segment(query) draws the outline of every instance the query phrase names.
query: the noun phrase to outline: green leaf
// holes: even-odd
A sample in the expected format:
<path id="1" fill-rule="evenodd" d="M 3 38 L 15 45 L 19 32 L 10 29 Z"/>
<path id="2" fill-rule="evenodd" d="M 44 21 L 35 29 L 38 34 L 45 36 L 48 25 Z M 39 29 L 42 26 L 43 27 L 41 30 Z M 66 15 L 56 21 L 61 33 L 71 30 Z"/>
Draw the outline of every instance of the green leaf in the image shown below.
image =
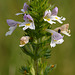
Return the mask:
<path id="1" fill-rule="evenodd" d="M 24 53 L 28 55 L 34 59 L 33 48 L 31 44 L 29 43 L 27 44 L 21 48 Z"/>
<path id="2" fill-rule="evenodd" d="M 44 58 L 49 58 L 51 56 L 50 52 L 51 54 L 51 50 L 47 48 L 43 48 L 45 49 L 40 49 L 38 52 L 38 56 L 39 58 L 46 57 Z"/>
<path id="3" fill-rule="evenodd" d="M 51 65 L 47 66 L 45 70 L 44 75 L 48 75 L 52 70 L 56 68 L 56 65 Z"/>

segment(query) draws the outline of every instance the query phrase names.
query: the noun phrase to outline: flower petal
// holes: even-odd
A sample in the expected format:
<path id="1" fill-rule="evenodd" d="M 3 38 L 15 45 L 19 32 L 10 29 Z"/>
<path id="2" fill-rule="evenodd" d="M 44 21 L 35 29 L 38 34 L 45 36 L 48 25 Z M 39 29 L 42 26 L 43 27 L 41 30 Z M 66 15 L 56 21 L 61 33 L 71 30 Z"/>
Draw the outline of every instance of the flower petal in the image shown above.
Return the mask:
<path id="1" fill-rule="evenodd" d="M 61 44 L 65 41 L 62 39 L 58 40 L 57 39 L 56 44 Z"/>
<path id="2" fill-rule="evenodd" d="M 9 19 L 7 19 L 7 22 L 10 27 L 18 26 L 17 25 L 17 24 L 21 24 L 21 22 L 16 21 Z"/>
<path id="3" fill-rule="evenodd" d="M 6 32 L 5 36 L 11 35 L 14 30 L 15 30 L 17 26 L 13 26 L 15 27 L 10 27 L 8 32 Z"/>
<path id="4" fill-rule="evenodd" d="M 24 29 L 22 30 L 26 30 L 28 27 L 28 26 L 26 26 L 22 28 Z"/>
<path id="5" fill-rule="evenodd" d="M 25 13 L 24 9 L 21 9 L 22 12 Z"/>
<path id="6" fill-rule="evenodd" d="M 8 25 L 12 27 L 17 25 L 17 22 L 13 20 L 9 19 L 7 19 L 7 21 Z"/>
<path id="7" fill-rule="evenodd" d="M 23 18 L 25 21 L 27 19 L 27 15 L 25 14 Z"/>
<path id="8" fill-rule="evenodd" d="M 22 27 L 26 25 L 21 24 L 23 25 L 19 25 L 19 27 Z"/>
<path id="9" fill-rule="evenodd" d="M 57 15 L 58 13 L 58 7 L 55 7 L 52 11 L 52 15 Z"/>
<path id="10" fill-rule="evenodd" d="M 56 22 L 55 22 L 50 19 L 51 20 L 47 19 L 44 18 L 44 21 L 46 21 L 51 24 L 56 24 Z"/>
<path id="11" fill-rule="evenodd" d="M 24 13 L 17 13 L 14 15 L 18 15 L 17 16 L 22 14 Z"/>
<path id="12" fill-rule="evenodd" d="M 18 45 L 21 47 L 22 47 L 26 44 L 22 45 Z"/>
<path id="13" fill-rule="evenodd" d="M 29 14 L 27 15 L 25 14 L 23 18 L 26 22 L 30 20 L 33 21 L 33 19 Z"/>
<path id="14" fill-rule="evenodd" d="M 64 17 L 61 19 L 64 21 L 67 19 Z"/>
<path id="15" fill-rule="evenodd" d="M 29 28 L 32 29 L 36 30 L 35 29 L 35 27 L 34 22 L 32 22 Z"/>
<path id="16" fill-rule="evenodd" d="M 51 45 L 51 48 L 56 46 L 56 43 L 55 42 L 51 40 L 50 47 Z"/>
<path id="17" fill-rule="evenodd" d="M 44 14 L 44 18 L 46 16 L 51 16 L 51 11 L 49 10 L 50 11 L 46 10 Z"/>
<path id="18" fill-rule="evenodd" d="M 25 12 L 26 10 L 27 12 L 27 10 L 29 7 L 25 2 L 23 8 Z"/>
<path id="19" fill-rule="evenodd" d="M 62 31 L 60 32 L 68 36 L 72 36 L 70 34 L 65 31 Z"/>
<path id="20" fill-rule="evenodd" d="M 33 21 L 33 19 L 28 13 L 27 18 L 32 21 Z"/>
<path id="21" fill-rule="evenodd" d="M 58 22 L 62 24 L 63 22 L 61 20 L 57 20 Z"/>
<path id="22" fill-rule="evenodd" d="M 52 33 L 52 40 L 58 40 L 63 38 L 63 37 L 60 33 L 56 32 L 55 31 L 50 29 L 46 29 L 47 32 Z"/>

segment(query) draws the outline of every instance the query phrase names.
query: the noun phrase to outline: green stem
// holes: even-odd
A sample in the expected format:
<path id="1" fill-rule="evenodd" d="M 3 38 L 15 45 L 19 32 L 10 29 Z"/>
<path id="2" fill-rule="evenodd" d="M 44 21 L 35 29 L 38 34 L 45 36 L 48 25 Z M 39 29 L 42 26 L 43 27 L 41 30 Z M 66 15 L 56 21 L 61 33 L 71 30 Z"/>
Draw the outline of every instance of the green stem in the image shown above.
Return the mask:
<path id="1" fill-rule="evenodd" d="M 37 47 L 35 51 L 35 55 L 34 64 L 35 71 L 35 75 L 38 75 L 38 61 L 37 54 L 39 47 L 37 44 Z M 38 45 L 39 44 L 40 40 L 38 38 L 37 40 Z"/>
<path id="2" fill-rule="evenodd" d="M 34 60 L 34 64 L 35 70 L 35 75 L 38 75 L 38 60 Z"/>

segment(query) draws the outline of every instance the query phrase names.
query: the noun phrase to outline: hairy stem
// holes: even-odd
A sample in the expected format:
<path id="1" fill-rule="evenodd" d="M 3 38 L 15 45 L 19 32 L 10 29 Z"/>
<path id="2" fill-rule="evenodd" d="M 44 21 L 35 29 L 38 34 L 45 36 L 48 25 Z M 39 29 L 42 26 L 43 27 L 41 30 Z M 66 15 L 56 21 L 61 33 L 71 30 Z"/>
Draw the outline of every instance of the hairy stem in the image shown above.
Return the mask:
<path id="1" fill-rule="evenodd" d="M 35 70 L 35 75 L 38 75 L 38 60 L 34 60 L 34 64 Z"/>
<path id="2" fill-rule="evenodd" d="M 38 75 L 38 61 L 37 54 L 39 47 L 37 44 L 37 46 L 35 52 L 35 57 L 34 62 L 35 74 L 36 75 Z M 38 45 L 39 44 L 40 40 L 38 38 L 37 40 Z"/>

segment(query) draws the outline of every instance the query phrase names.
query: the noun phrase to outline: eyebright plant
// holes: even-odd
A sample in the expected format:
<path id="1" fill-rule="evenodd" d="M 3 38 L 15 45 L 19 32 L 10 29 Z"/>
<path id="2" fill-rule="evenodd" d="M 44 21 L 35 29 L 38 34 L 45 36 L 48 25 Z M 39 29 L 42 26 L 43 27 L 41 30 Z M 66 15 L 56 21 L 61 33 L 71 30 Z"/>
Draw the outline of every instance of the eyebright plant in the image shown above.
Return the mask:
<path id="1" fill-rule="evenodd" d="M 20 15 L 23 17 L 23 22 L 16 21 L 9 19 L 7 19 L 7 22 L 10 27 L 8 32 L 5 34 L 6 36 L 11 35 L 16 28 L 17 27 L 18 27 L 22 28 L 24 32 L 25 32 L 23 36 L 21 37 L 19 46 L 24 53 L 28 55 L 32 59 L 30 63 L 28 60 L 28 64 L 27 66 L 23 66 L 20 68 L 20 72 L 24 75 L 49 75 L 49 71 L 50 73 L 54 68 L 55 70 L 56 65 L 51 64 L 49 65 L 46 64 L 48 63 L 41 59 L 43 58 L 47 59 L 51 57 L 51 48 L 56 46 L 56 44 L 62 44 L 64 41 L 63 37 L 64 38 L 63 34 L 67 35 L 68 36 L 72 36 L 70 35 L 69 24 L 65 24 L 61 26 L 61 25 L 66 19 L 67 18 L 57 16 L 58 12 L 58 7 L 54 7 L 49 4 L 48 1 L 50 0 L 29 0 L 26 4 L 25 2 L 22 10 L 21 8 L 22 13 L 18 13 L 16 14 L 17 16 Z M 58 28 L 52 29 L 52 25 L 53 27 L 55 23 L 56 25 L 56 21 L 60 23 Z"/>

